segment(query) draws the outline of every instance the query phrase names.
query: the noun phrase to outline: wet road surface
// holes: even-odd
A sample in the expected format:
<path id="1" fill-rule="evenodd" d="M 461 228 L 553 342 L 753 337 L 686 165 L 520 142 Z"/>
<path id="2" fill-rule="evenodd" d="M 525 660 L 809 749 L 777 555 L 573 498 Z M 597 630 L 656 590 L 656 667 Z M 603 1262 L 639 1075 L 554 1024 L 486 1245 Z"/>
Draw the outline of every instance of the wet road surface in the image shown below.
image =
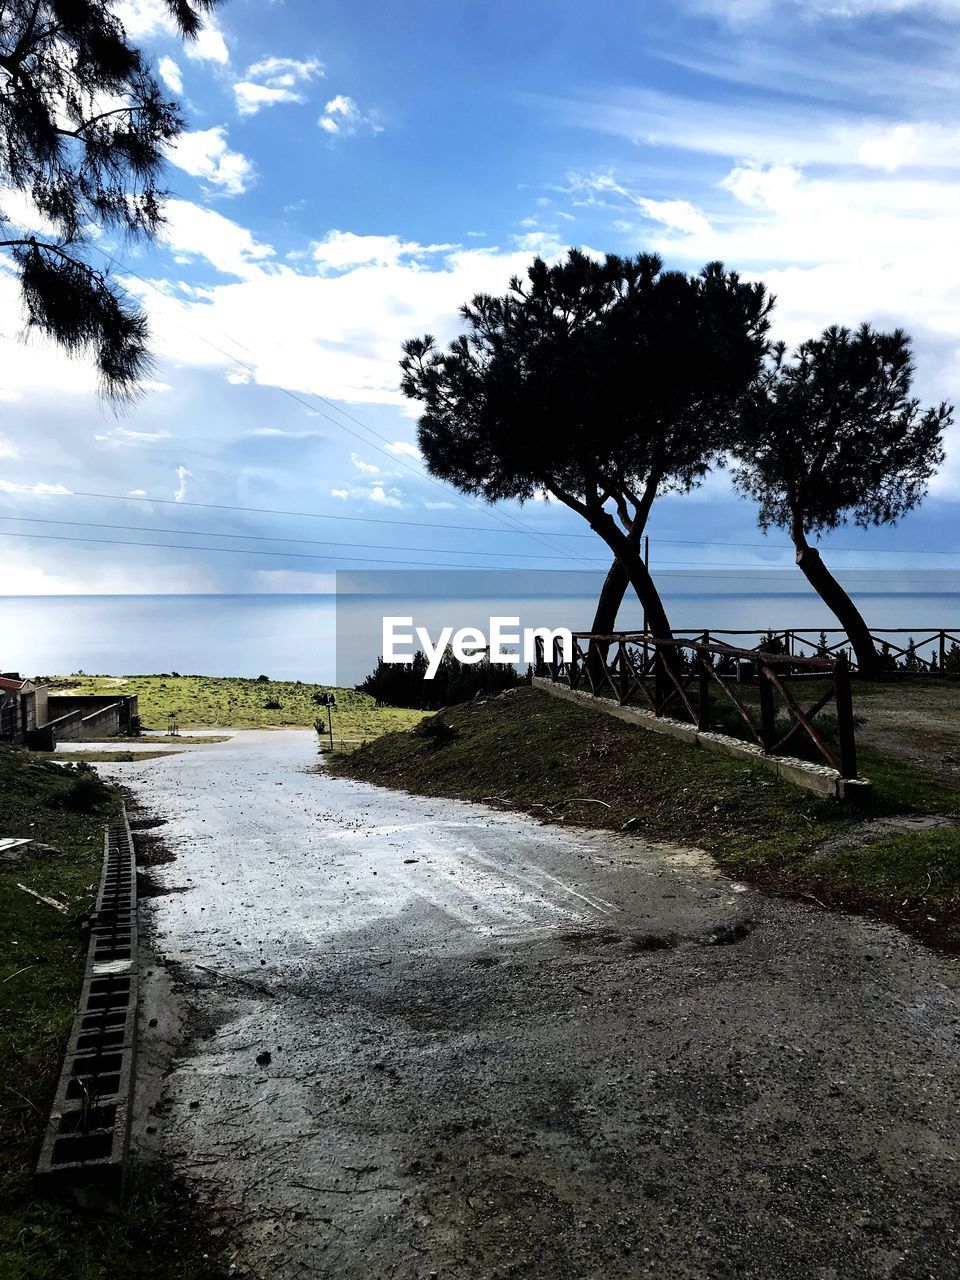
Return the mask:
<path id="1" fill-rule="evenodd" d="M 316 737 L 308 732 L 246 731 L 221 744 L 153 761 L 103 767 L 131 787 L 143 809 L 168 819 L 161 835 L 177 859 L 150 872 L 158 893 L 143 903 L 159 955 L 175 978 L 183 1022 L 169 1071 L 138 1124 L 139 1141 L 164 1153 L 201 1193 L 239 1273 L 265 1277 L 459 1278 L 710 1277 L 952 1277 L 960 1272 L 960 1091 L 957 1074 L 960 991 L 956 961 L 930 953 L 885 926 L 766 898 L 718 875 L 705 855 L 592 832 L 541 827 L 526 818 L 453 801 L 413 797 L 315 773 Z M 155 987 L 161 1034 L 170 1025 Z"/>

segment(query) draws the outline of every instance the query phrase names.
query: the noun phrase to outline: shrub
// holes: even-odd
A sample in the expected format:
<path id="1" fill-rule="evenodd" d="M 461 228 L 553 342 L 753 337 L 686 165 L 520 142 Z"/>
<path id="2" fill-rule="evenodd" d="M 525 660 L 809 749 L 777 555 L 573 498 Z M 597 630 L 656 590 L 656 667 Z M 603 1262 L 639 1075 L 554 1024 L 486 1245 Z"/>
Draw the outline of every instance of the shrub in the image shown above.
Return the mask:
<path id="1" fill-rule="evenodd" d="M 64 807 L 79 813 L 90 813 L 101 807 L 109 798 L 109 790 L 93 770 L 88 767 L 78 767 L 77 773 L 64 794 L 62 801 Z"/>
<path id="2" fill-rule="evenodd" d="M 272 710 L 281 710 L 283 706 L 282 702 L 275 698 L 271 698 L 266 700 L 263 705 L 265 709 Z"/>
<path id="3" fill-rule="evenodd" d="M 445 722 L 439 714 L 424 719 L 417 724 L 411 732 L 416 736 L 426 739 L 432 746 L 437 747 L 443 746 L 455 739 L 458 735 L 457 729 Z"/>

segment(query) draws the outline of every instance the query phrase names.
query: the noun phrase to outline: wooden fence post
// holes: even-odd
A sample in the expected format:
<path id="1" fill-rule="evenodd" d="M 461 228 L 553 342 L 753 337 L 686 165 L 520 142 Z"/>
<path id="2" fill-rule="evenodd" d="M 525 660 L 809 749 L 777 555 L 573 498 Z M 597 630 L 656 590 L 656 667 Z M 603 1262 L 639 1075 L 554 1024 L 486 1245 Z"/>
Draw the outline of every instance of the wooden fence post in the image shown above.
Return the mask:
<path id="1" fill-rule="evenodd" d="M 944 630 L 941 630 L 939 636 L 939 669 L 942 675 L 945 669 L 946 647 L 946 634 Z"/>
<path id="2" fill-rule="evenodd" d="M 835 696 L 838 722 L 838 733 L 841 765 L 840 774 L 844 779 L 855 779 L 857 775 L 856 741 L 855 736 L 852 697 L 847 659 L 842 654 L 837 661 L 834 673 Z"/>
<path id="3" fill-rule="evenodd" d="M 667 696 L 667 679 L 664 667 L 662 648 L 658 645 L 654 645 L 654 710 L 657 717 L 662 715 Z"/>
<path id="4" fill-rule="evenodd" d="M 629 695 L 629 668 L 627 658 L 626 642 L 621 639 L 618 643 L 619 677 L 619 701 L 621 706 L 626 705 Z"/>
<path id="5" fill-rule="evenodd" d="M 701 730 L 709 730 L 709 701 L 710 689 L 709 654 L 701 650 L 696 652 L 696 660 L 698 664 L 698 686 L 697 727 Z"/>
<path id="6" fill-rule="evenodd" d="M 763 667 L 762 662 L 757 662 L 757 680 L 760 716 L 760 737 L 764 751 L 770 751 L 776 741 L 776 730 L 775 726 L 776 716 L 773 687 L 771 682 Z"/>

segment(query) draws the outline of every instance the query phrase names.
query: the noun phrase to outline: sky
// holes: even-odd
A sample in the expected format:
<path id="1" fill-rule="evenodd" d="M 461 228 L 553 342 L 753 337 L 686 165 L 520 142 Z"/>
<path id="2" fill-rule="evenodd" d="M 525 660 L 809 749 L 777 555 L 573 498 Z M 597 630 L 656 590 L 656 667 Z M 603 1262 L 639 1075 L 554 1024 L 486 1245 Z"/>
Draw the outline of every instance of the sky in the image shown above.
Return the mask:
<path id="1" fill-rule="evenodd" d="M 149 314 L 156 364 L 137 404 L 118 415 L 99 400 L 91 367 L 24 333 L 14 277 L 0 265 L 0 588 L 5 594 L 328 592 L 336 568 L 424 567 L 605 568 L 609 554 L 575 515 L 550 503 L 482 505 L 427 477 L 416 449 L 416 409 L 398 391 L 401 341 L 430 331 L 445 343 L 458 332 L 458 307 L 478 291 L 498 292 L 538 254 L 551 258 L 576 245 L 595 252 L 660 252 L 668 266 L 694 271 L 712 259 L 766 282 L 777 297 L 773 335 L 794 344 L 831 323 L 904 326 L 915 339 L 917 394 L 927 403 L 960 398 L 960 72 L 956 61 L 960 0 L 597 0 L 589 7 L 566 0 L 329 5 L 297 0 L 226 0 L 196 44 L 179 41 L 159 0 L 124 0 L 114 6 L 182 106 L 189 126 L 170 154 L 164 242 L 149 247 L 98 235 L 91 254 Z M 782 533 L 760 534 L 753 506 L 734 496 L 722 470 L 689 497 L 659 499 L 650 522 L 652 567 L 790 565 L 793 556 Z M 951 429 L 946 464 L 923 507 L 892 530 L 839 529 L 824 544 L 834 567 L 960 568 L 960 428 Z M 4 211 L 29 223 L 29 211 L 7 194 Z"/>

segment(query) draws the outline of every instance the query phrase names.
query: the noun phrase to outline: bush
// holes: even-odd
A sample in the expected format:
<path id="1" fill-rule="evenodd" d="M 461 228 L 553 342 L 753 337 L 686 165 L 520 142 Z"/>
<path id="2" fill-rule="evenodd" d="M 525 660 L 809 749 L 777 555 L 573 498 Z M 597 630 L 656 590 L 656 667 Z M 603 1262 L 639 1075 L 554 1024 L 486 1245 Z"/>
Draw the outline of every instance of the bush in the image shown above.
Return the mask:
<path id="1" fill-rule="evenodd" d="M 433 747 L 440 747 L 454 740 L 458 735 L 457 729 L 445 722 L 440 715 L 435 715 L 419 722 L 411 731 L 414 735 L 428 740 Z"/>
<path id="2" fill-rule="evenodd" d="M 257 678 L 257 683 L 270 683 L 270 678 L 265 674 L 260 674 Z"/>
<path id="3" fill-rule="evenodd" d="M 77 774 L 65 792 L 62 801 L 64 807 L 79 813 L 92 813 L 109 800 L 110 793 L 95 771 L 87 767 L 78 767 Z"/>
<path id="4" fill-rule="evenodd" d="M 283 706 L 282 702 L 275 698 L 271 698 L 266 700 L 263 705 L 266 710 L 281 710 Z"/>
<path id="5" fill-rule="evenodd" d="M 379 705 L 433 710 L 470 701 L 479 693 L 496 694 L 529 682 L 529 676 L 522 676 L 514 666 L 490 662 L 486 656 L 478 663 L 461 663 L 448 648 L 442 659 L 434 679 L 428 681 L 426 674 L 428 663 L 424 654 L 418 650 L 410 664 L 386 664 L 380 657 L 377 667 L 355 690 L 373 697 Z"/>

